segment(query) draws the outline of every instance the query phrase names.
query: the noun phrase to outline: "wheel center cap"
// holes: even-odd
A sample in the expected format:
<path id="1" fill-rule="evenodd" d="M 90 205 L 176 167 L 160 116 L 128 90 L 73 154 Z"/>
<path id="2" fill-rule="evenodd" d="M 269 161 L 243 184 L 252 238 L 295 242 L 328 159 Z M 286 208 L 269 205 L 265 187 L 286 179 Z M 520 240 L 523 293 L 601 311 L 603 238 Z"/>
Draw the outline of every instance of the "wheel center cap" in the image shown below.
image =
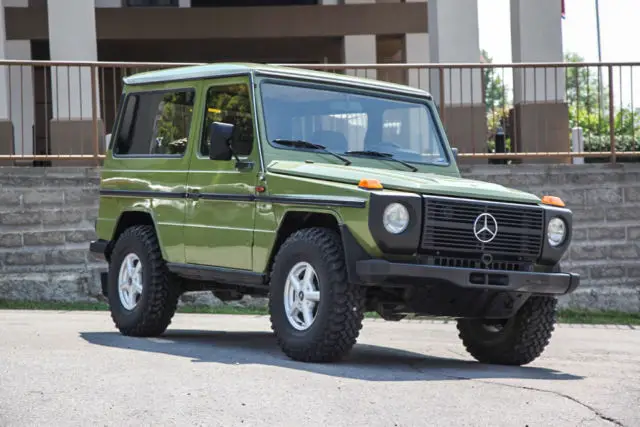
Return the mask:
<path id="1" fill-rule="evenodd" d="M 298 295 L 298 296 L 300 300 L 304 300 L 304 294 L 301 290 Z"/>

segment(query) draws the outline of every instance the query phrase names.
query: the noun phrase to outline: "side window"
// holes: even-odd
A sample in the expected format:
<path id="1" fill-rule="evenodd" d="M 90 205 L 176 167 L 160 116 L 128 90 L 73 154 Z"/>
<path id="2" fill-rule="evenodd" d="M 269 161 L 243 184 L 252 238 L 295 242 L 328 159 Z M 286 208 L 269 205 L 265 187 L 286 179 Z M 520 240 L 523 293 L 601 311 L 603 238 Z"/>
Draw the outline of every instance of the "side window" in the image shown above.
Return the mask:
<path id="1" fill-rule="evenodd" d="M 174 92 L 129 94 L 124 104 L 121 124 L 115 141 L 113 150 L 114 154 L 123 156 L 130 155 L 183 155 L 186 150 L 193 111 L 195 92 L 191 90 Z"/>
<path id="2" fill-rule="evenodd" d="M 251 104 L 248 86 L 244 84 L 236 84 L 232 85 L 214 86 L 208 89 L 206 101 L 203 137 L 200 146 L 200 153 L 205 156 L 209 156 L 209 149 L 208 144 L 210 136 L 209 128 L 210 124 L 217 121 L 232 124 L 234 125 L 233 142 L 233 147 L 237 154 L 241 156 L 246 156 L 252 153 L 254 142 L 254 134 L 253 119 L 251 109 Z"/>

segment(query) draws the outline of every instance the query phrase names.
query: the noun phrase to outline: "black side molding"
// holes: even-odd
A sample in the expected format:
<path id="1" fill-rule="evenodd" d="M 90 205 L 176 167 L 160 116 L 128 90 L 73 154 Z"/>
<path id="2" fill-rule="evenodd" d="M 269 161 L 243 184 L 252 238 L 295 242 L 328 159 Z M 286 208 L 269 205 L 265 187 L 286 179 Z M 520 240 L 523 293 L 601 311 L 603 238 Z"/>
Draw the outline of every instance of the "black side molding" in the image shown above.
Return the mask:
<path id="1" fill-rule="evenodd" d="M 167 263 L 168 269 L 173 273 L 184 278 L 199 281 L 214 282 L 222 284 L 243 286 L 267 289 L 266 274 L 258 273 L 252 271 L 192 264 L 172 263 Z"/>
<path id="2" fill-rule="evenodd" d="M 100 189 L 100 195 L 105 196 L 167 198 L 172 199 L 194 199 L 245 202 L 262 202 L 280 204 L 291 204 L 307 206 L 340 207 L 359 208 L 361 209 L 366 207 L 367 200 L 362 198 L 343 196 L 321 195 L 284 195 L 258 196 L 253 194 L 211 193 L 203 193 L 192 190 L 185 192 L 172 192 L 160 191 L 140 190 Z"/>

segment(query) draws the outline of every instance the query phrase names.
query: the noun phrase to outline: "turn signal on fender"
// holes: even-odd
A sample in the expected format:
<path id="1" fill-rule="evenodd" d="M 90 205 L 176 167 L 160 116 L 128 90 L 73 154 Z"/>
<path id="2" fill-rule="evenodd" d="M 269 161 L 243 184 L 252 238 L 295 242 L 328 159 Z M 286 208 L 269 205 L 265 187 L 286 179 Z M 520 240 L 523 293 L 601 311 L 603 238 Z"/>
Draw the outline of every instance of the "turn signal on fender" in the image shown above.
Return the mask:
<path id="1" fill-rule="evenodd" d="M 548 196 L 548 195 L 542 197 L 542 202 L 543 204 L 555 206 L 560 207 L 565 207 L 565 203 L 559 197 L 553 196 Z"/>
<path id="2" fill-rule="evenodd" d="M 383 187 L 379 180 L 375 179 L 361 179 L 358 186 L 361 188 L 366 189 L 383 189 Z"/>

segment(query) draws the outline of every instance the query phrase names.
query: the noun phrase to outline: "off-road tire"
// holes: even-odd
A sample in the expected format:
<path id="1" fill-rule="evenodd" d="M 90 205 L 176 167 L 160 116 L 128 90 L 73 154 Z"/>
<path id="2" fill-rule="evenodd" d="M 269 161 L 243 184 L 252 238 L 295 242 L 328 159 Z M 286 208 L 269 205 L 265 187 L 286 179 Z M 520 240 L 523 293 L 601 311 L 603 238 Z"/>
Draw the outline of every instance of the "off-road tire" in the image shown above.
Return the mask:
<path id="1" fill-rule="evenodd" d="M 358 285 L 348 283 L 343 249 L 340 237 L 335 231 L 324 228 L 310 228 L 300 230 L 291 235 L 283 244 L 276 255 L 270 277 L 270 286 L 269 305 L 271 324 L 279 346 L 285 354 L 293 360 L 319 363 L 336 362 L 345 357 L 356 343 L 364 316 L 364 301 L 363 294 Z M 320 291 L 320 300 L 316 317 L 312 325 L 306 331 L 300 331 L 294 328 L 287 318 L 284 306 L 284 290 L 287 277 L 293 265 L 302 261 L 308 262 L 316 272 Z"/>
<path id="2" fill-rule="evenodd" d="M 521 366 L 530 363 L 540 356 L 549 342 L 555 326 L 556 316 L 557 299 L 553 297 L 534 296 L 529 298 L 513 318 L 508 321 L 501 331 L 487 331 L 483 325 L 484 321 L 477 319 L 460 319 L 457 323 L 460 337 L 467 351 L 480 363 Z"/>
<path id="3" fill-rule="evenodd" d="M 117 240 L 111 257 L 108 280 L 108 296 L 112 320 L 121 333 L 126 336 L 149 337 L 161 335 L 170 324 L 172 318 L 176 311 L 178 299 L 180 295 L 179 288 L 170 279 L 171 275 L 167 268 L 160 249 L 158 240 L 153 227 L 146 225 L 140 225 L 127 228 Z M 141 261 L 143 270 L 142 274 L 143 288 L 139 302 L 133 310 L 129 311 L 121 303 L 118 291 L 118 276 L 121 264 L 126 255 L 134 252 Z"/>

